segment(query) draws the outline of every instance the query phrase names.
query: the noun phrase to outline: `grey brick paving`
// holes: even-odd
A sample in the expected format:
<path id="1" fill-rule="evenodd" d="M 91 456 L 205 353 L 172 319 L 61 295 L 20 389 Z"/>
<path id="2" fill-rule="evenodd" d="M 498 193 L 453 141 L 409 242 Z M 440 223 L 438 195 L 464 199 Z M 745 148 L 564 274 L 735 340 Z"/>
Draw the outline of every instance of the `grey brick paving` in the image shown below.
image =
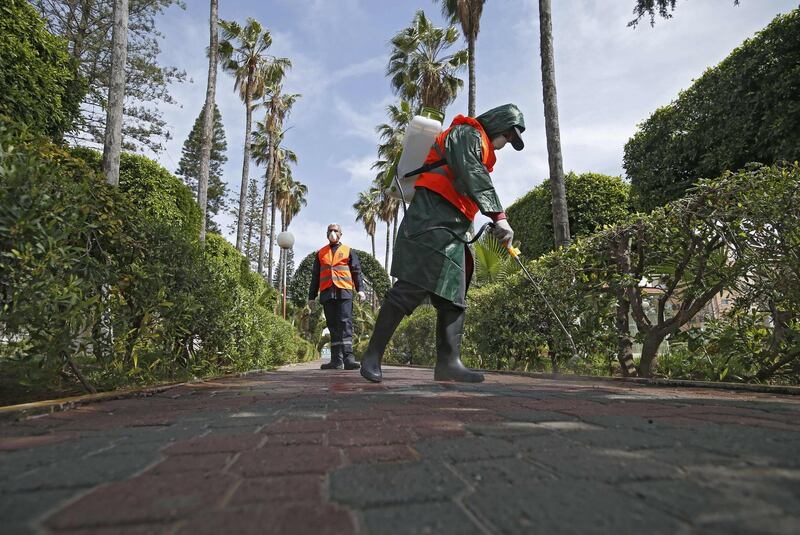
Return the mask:
<path id="1" fill-rule="evenodd" d="M 367 384 L 355 372 L 322 372 L 313 364 L 279 372 L 177 387 L 150 397 L 113 400 L 23 421 L 0 423 L 0 533 L 91 533 L 93 534 L 192 533 L 479 534 L 538 533 L 800 534 L 800 397 L 686 388 L 649 387 L 586 381 L 552 380 L 489 374 L 484 385 L 434 384 L 431 370 L 388 368 L 382 385 Z"/>

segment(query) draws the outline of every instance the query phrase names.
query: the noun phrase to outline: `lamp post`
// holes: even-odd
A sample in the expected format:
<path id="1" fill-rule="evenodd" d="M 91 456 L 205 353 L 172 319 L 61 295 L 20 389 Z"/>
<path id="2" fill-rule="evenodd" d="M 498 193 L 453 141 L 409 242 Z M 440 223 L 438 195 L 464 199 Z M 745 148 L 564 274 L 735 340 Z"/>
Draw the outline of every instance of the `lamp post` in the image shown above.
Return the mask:
<path id="1" fill-rule="evenodd" d="M 286 275 L 287 251 L 293 247 L 295 241 L 293 234 L 287 231 L 284 231 L 277 235 L 277 241 L 279 246 L 283 251 L 282 281 L 283 297 L 283 318 L 286 319 Z"/>

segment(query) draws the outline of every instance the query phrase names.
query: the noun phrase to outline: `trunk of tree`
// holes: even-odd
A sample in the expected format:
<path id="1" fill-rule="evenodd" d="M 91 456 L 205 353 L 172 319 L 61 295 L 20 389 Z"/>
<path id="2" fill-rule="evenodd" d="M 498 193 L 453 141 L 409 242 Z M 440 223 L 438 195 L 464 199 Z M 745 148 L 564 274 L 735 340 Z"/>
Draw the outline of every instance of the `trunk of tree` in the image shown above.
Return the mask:
<path id="1" fill-rule="evenodd" d="M 107 114 L 102 162 L 102 168 L 108 183 L 114 186 L 119 185 L 119 171 L 122 137 L 122 125 L 125 90 L 128 34 L 128 0 L 115 0 L 113 12 L 114 22 L 112 37 L 112 54 L 111 71 L 107 109 Z"/>
<path id="2" fill-rule="evenodd" d="M 630 333 L 629 314 L 630 308 L 630 304 L 626 298 L 624 289 L 620 289 L 616 292 L 617 301 L 615 323 L 617 332 L 618 342 L 617 358 L 620 364 L 621 370 L 624 377 L 636 377 L 637 373 L 632 354 L 633 342 Z"/>
<path id="3" fill-rule="evenodd" d="M 267 231 L 267 217 L 271 188 L 271 177 L 273 166 L 273 161 L 274 149 L 271 136 L 268 137 L 269 148 L 267 166 L 265 175 L 264 196 L 262 204 L 262 211 L 261 230 L 259 243 L 258 262 L 258 273 L 263 275 L 264 253 Z M 271 274 L 268 270 L 267 276 L 268 280 Z"/>
<path id="4" fill-rule="evenodd" d="M 376 257 L 375 243 L 375 238 L 374 233 L 372 234 L 370 234 L 372 251 L 372 256 L 375 257 Z"/>
<path id="5" fill-rule="evenodd" d="M 475 118 L 476 92 L 475 56 L 475 46 L 476 38 L 472 36 L 468 38 L 468 115 Z"/>
<path id="6" fill-rule="evenodd" d="M 207 193 L 208 188 L 210 157 L 213 138 L 216 81 L 218 58 L 218 33 L 217 29 L 218 7 L 218 0 L 210 0 L 210 39 L 209 62 L 206 97 L 205 101 L 200 166 L 200 171 L 198 181 L 198 202 L 201 212 L 200 242 L 204 244 L 206 235 L 206 221 L 208 205 Z"/>
<path id="7" fill-rule="evenodd" d="M 620 364 L 621 370 L 624 377 L 633 377 L 637 375 L 632 353 L 633 343 L 630 333 L 630 322 L 629 318 L 630 306 L 627 296 L 627 289 L 621 285 L 615 290 L 616 298 L 615 326 L 617 331 L 618 345 L 617 358 Z M 630 273 L 630 247 L 628 235 L 624 235 L 619 237 L 615 254 L 618 273 L 623 276 Z"/>
<path id="8" fill-rule="evenodd" d="M 388 265 L 389 260 L 390 244 L 390 224 L 387 220 L 386 240 L 385 261 L 385 269 L 388 273 L 389 268 Z"/>
<path id="9" fill-rule="evenodd" d="M 556 346 L 554 338 L 548 338 L 548 355 L 550 359 L 551 365 L 551 373 L 555 374 L 559 373 L 559 368 L 557 354 L 555 347 Z"/>
<path id="10" fill-rule="evenodd" d="M 242 253 L 242 242 L 244 231 L 245 213 L 246 207 L 247 191 L 249 179 L 250 141 L 250 136 L 252 128 L 252 118 L 251 99 L 252 87 L 251 76 L 248 76 L 246 90 L 246 97 L 245 101 L 246 111 L 246 130 L 244 142 L 241 187 L 239 205 L 239 214 L 237 226 L 237 233 L 236 248 Z"/>
<path id="11" fill-rule="evenodd" d="M 399 207 L 398 210 L 394 215 L 393 219 L 392 242 L 392 259 L 394 253 L 393 253 L 395 246 L 398 226 L 399 214 Z M 391 278 L 392 285 L 394 282 L 396 278 L 392 277 Z"/>
<path id="12" fill-rule="evenodd" d="M 65 358 L 67 361 L 69 366 L 78 379 L 81 383 L 84 388 L 91 394 L 96 394 L 97 392 L 95 388 L 90 384 L 82 373 L 77 364 L 70 355 L 64 354 Z"/>
<path id="13" fill-rule="evenodd" d="M 275 200 L 275 188 L 273 187 L 270 192 L 271 198 L 271 214 L 270 233 L 268 255 L 268 273 L 271 273 L 273 265 L 273 255 L 275 235 L 275 215 L 276 211 Z M 273 170 L 277 168 L 274 162 L 273 164 Z"/>
<path id="14" fill-rule="evenodd" d="M 539 0 L 540 40 L 542 83 L 547 146 L 550 172 L 550 183 L 552 199 L 554 238 L 556 248 L 566 247 L 571 243 L 564 181 L 563 164 L 562 160 L 558 114 L 553 45 L 551 0 Z"/>
<path id="15" fill-rule="evenodd" d="M 652 373 L 652 366 L 657 354 L 659 348 L 668 333 L 665 331 L 651 329 L 645 336 L 643 343 L 642 352 L 638 369 L 639 375 L 643 377 L 651 377 Z"/>

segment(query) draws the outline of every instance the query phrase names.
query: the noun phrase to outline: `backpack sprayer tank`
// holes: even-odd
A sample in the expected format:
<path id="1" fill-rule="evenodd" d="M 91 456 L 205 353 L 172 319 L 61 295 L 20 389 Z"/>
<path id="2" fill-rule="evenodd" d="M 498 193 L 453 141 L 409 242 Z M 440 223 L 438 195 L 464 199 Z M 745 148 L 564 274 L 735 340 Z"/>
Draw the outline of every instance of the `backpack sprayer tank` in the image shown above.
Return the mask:
<path id="1" fill-rule="evenodd" d="M 418 175 L 414 175 L 407 177 L 405 175 L 420 168 L 423 164 L 437 136 L 441 133 L 444 116 L 442 112 L 431 108 L 423 107 L 419 115 L 414 116 L 407 126 L 405 131 L 400 158 L 394 162 L 388 173 L 384 184 L 388 195 L 406 202 L 410 202 L 414 195 L 414 188 Z"/>

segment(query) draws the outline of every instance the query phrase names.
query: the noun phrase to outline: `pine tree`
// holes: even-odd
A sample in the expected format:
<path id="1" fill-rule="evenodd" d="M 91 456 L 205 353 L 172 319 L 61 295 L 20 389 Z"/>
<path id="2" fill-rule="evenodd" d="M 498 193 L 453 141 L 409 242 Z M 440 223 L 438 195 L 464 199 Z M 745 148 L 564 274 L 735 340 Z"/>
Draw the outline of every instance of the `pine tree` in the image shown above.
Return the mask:
<path id="1" fill-rule="evenodd" d="M 226 152 L 227 146 L 221 115 L 217 106 L 215 104 L 212 145 L 209 166 L 209 178 L 207 198 L 207 230 L 214 232 L 221 232 L 213 218 L 218 212 L 226 207 L 227 186 L 222 180 L 223 166 L 227 160 Z M 200 168 L 200 161 L 202 137 L 203 111 L 201 110 L 188 137 L 183 146 L 181 159 L 176 174 L 182 178 L 186 184 L 196 192 Z"/>
<path id="2" fill-rule="evenodd" d="M 251 265 L 251 269 L 255 269 L 257 265 L 260 236 L 260 231 L 262 212 L 262 194 L 259 189 L 259 180 L 253 179 L 249 183 L 244 221 L 243 236 L 244 240 L 242 253 L 247 257 Z"/>

